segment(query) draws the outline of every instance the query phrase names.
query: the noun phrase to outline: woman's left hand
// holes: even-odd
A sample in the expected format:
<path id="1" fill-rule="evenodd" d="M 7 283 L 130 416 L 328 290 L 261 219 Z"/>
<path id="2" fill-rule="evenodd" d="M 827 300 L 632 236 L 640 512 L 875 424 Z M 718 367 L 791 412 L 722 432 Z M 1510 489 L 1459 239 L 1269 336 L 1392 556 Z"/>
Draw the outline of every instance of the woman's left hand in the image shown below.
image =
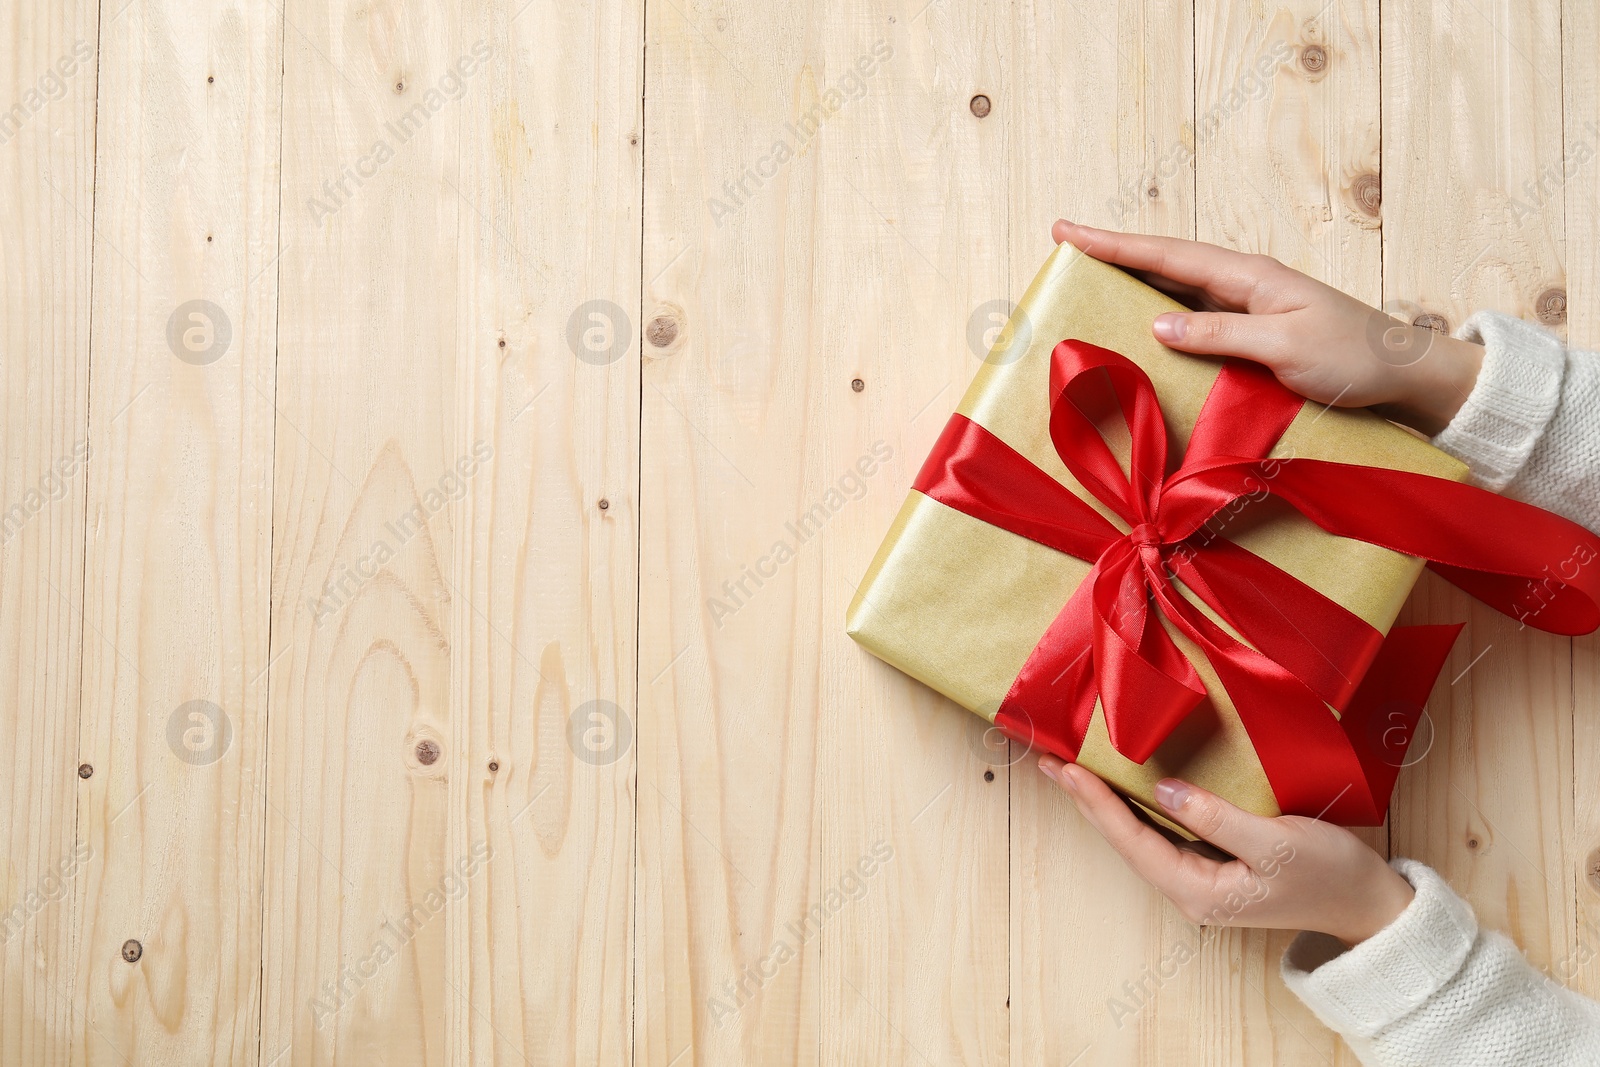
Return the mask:
<path id="1" fill-rule="evenodd" d="M 1402 913 L 1415 895 L 1410 883 L 1350 831 L 1315 819 L 1293 816 L 1270 818 L 1251 814 L 1196 786 L 1169 778 L 1157 783 L 1156 799 L 1168 816 L 1204 840 L 1238 858 L 1223 862 L 1179 846 L 1137 816 L 1099 777 L 1080 767 L 1045 754 L 1039 768 L 1068 794 L 1086 820 L 1117 850 L 1132 869 L 1172 901 L 1187 919 L 1200 925 L 1228 925 L 1320 931 L 1353 946 L 1381 930 Z"/>

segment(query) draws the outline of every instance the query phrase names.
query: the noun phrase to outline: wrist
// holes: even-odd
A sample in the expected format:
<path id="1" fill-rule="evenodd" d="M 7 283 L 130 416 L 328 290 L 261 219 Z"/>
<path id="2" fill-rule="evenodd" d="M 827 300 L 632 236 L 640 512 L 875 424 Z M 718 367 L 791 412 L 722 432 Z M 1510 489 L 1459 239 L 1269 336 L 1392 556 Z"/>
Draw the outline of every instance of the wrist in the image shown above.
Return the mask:
<path id="1" fill-rule="evenodd" d="M 1442 431 L 1456 415 L 1469 396 L 1481 371 L 1484 349 L 1478 344 L 1449 336 L 1435 335 L 1425 340 L 1424 355 L 1414 363 L 1397 371 L 1397 393 L 1390 402 L 1379 406 L 1380 412 L 1431 437 Z M 1424 332 L 1424 327 L 1409 327 Z"/>
<path id="2" fill-rule="evenodd" d="M 1381 870 L 1375 870 L 1370 885 L 1364 887 L 1357 904 L 1346 921 L 1338 924 L 1339 928 L 1323 931 L 1340 940 L 1347 948 L 1352 948 L 1378 933 L 1393 922 L 1408 908 L 1415 897 L 1415 889 L 1404 877 L 1380 860 Z"/>

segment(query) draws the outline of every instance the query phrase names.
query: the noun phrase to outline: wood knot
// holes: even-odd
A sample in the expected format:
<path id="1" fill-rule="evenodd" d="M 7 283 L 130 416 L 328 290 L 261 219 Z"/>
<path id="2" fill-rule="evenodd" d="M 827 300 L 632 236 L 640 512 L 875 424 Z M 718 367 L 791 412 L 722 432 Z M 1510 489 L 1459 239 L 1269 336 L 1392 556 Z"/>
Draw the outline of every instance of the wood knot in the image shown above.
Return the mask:
<path id="1" fill-rule="evenodd" d="M 972 114 L 981 119 L 991 113 L 991 100 L 987 95 L 979 94 L 971 98 L 969 105 Z"/>
<path id="2" fill-rule="evenodd" d="M 1600 893 L 1600 847 L 1589 853 L 1589 859 L 1584 860 L 1584 880 L 1589 883 L 1589 889 L 1594 889 L 1595 893 Z"/>
<path id="3" fill-rule="evenodd" d="M 419 763 L 425 766 L 430 766 L 436 762 L 440 755 L 440 747 L 436 741 L 429 739 L 425 739 L 418 742 L 415 749 L 415 754 Z"/>
<path id="4" fill-rule="evenodd" d="M 1481 840 L 1475 835 L 1469 835 L 1466 840 L 1466 845 L 1469 850 L 1477 851 L 1481 846 Z"/>
<path id="5" fill-rule="evenodd" d="M 1351 195 L 1356 208 L 1369 217 L 1376 218 L 1380 216 L 1382 200 L 1381 177 L 1376 173 L 1362 173 L 1354 179 L 1351 186 Z"/>
<path id="6" fill-rule="evenodd" d="M 138 940 L 130 939 L 123 943 L 120 951 L 123 959 L 129 963 L 136 963 L 142 956 L 142 945 Z"/>
<path id="7" fill-rule="evenodd" d="M 498 772 L 500 765 L 498 760 L 492 759 L 487 763 L 489 773 L 494 774 Z"/>
<path id="8" fill-rule="evenodd" d="M 405 89 L 405 85 L 403 80 L 395 82 L 394 91 L 397 95 L 403 93 Z"/>
<path id="9" fill-rule="evenodd" d="M 1430 330 L 1439 334 L 1448 334 L 1450 329 L 1449 321 L 1444 317 L 1438 314 L 1430 312 L 1424 312 L 1417 315 L 1412 321 L 1412 325 Z"/>
<path id="10" fill-rule="evenodd" d="M 1147 188 L 1146 193 L 1147 197 L 1151 199 L 1157 199 L 1160 195 L 1160 190 L 1158 186 L 1153 184 Z"/>
<path id="11" fill-rule="evenodd" d="M 1301 49 L 1300 64 L 1305 71 L 1314 74 L 1322 72 L 1326 68 L 1328 60 L 1326 51 L 1322 46 L 1315 44 L 1310 44 Z"/>
<path id="12" fill-rule="evenodd" d="M 610 506 L 609 500 L 605 498 L 601 498 L 598 502 L 597 507 L 598 505 L 599 510 L 604 511 L 609 510 Z"/>
<path id="13" fill-rule="evenodd" d="M 1535 302 L 1535 311 L 1539 322 L 1545 325 L 1558 325 L 1566 321 L 1567 313 L 1567 296 L 1564 288 L 1552 287 L 1539 294 Z"/>
<path id="14" fill-rule="evenodd" d="M 648 342 L 653 346 L 659 348 L 669 347 L 677 339 L 679 326 L 676 319 L 669 315 L 663 314 L 655 316 L 646 326 L 646 335 Z"/>
<path id="15" fill-rule="evenodd" d="M 864 390 L 865 386 L 864 380 L 860 378 L 853 378 L 850 384 L 852 390 L 858 393 L 862 392 Z"/>
<path id="16" fill-rule="evenodd" d="M 630 134 L 628 141 L 629 141 L 630 146 L 637 146 L 639 142 L 639 138 L 637 134 Z"/>
<path id="17" fill-rule="evenodd" d="M 985 770 L 984 775 L 984 780 L 987 782 L 992 782 L 996 779 L 993 770 L 990 770 Z"/>
<path id="18" fill-rule="evenodd" d="M 87 779 L 91 777 L 93 773 L 93 768 L 91 764 L 87 763 L 83 763 L 78 766 L 77 772 L 80 779 Z"/>
<path id="19" fill-rule="evenodd" d="M 1585 864 L 1585 877 L 1591 890 L 1600 893 L 1600 847 L 1589 854 Z"/>

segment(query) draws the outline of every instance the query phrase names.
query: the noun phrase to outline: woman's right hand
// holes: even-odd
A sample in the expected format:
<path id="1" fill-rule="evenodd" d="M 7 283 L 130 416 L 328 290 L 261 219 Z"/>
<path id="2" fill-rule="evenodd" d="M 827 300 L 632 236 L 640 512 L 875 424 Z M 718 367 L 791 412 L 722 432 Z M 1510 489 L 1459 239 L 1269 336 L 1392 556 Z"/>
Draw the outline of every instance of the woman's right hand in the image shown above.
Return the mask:
<path id="1" fill-rule="evenodd" d="M 1484 351 L 1480 346 L 1395 319 L 1268 256 L 1241 253 L 1199 242 L 1102 230 L 1059 219 L 1051 229 L 1055 241 L 1069 243 L 1093 257 L 1119 266 L 1196 311 L 1158 315 L 1151 326 L 1156 339 L 1176 351 L 1220 357 L 1237 356 L 1265 364 L 1284 386 L 1313 401 L 1341 407 L 1378 407 L 1385 415 L 1431 436 L 1442 430 L 1461 407 L 1477 379 Z"/>
<path id="2" fill-rule="evenodd" d="M 1350 831 L 1316 819 L 1294 816 L 1270 818 L 1245 812 L 1212 793 L 1178 780 L 1162 779 L 1155 788 L 1156 799 L 1169 815 L 1202 839 L 1238 857 L 1224 862 L 1181 848 L 1134 815 L 1130 807 L 1093 773 L 1046 753 L 1039 761 L 1040 769 L 1067 792 L 1085 819 L 1118 851 L 1131 868 L 1174 903 L 1188 920 L 1203 925 L 1228 925 L 1325 932 L 1352 946 L 1376 934 L 1406 910 L 1415 895 L 1410 883 Z"/>

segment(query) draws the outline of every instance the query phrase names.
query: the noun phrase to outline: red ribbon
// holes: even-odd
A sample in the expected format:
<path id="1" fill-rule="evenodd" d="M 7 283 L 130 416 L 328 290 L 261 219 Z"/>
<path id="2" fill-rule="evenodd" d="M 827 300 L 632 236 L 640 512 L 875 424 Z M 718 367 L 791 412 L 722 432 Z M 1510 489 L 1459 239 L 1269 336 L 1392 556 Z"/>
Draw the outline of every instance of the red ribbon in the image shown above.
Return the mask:
<path id="1" fill-rule="evenodd" d="M 1289 504 L 1326 531 L 1425 559 L 1445 578 L 1497 609 L 1546 631 L 1579 635 L 1600 626 L 1600 541 L 1587 530 L 1548 512 L 1470 486 L 1414 473 L 1300 458 L 1265 459 L 1304 403 L 1255 364 L 1229 359 L 1203 405 L 1181 465 L 1168 473 L 1168 435 L 1155 391 L 1143 370 L 1120 354 L 1077 340 L 1066 340 L 1051 353 L 1049 430 L 1058 456 L 1081 485 L 1125 524 L 1125 531 L 981 425 L 953 415 L 913 485 L 921 493 L 978 519 L 1094 564 L 1020 670 L 994 721 L 1014 736 L 1075 760 L 1099 697 L 1112 746 L 1129 759 L 1143 764 L 1206 697 L 1204 683 L 1162 623 L 1163 618 L 1201 648 L 1238 711 L 1282 811 L 1357 825 L 1381 824 L 1404 745 L 1460 626 L 1400 627 L 1385 636 L 1353 613 L 1267 561 L 1205 528 L 1222 513 L 1269 495 Z M 1126 471 L 1083 407 L 1095 382 L 1108 385 L 1132 440 Z M 1176 591 L 1175 578 L 1246 639 L 1240 642 Z"/>

